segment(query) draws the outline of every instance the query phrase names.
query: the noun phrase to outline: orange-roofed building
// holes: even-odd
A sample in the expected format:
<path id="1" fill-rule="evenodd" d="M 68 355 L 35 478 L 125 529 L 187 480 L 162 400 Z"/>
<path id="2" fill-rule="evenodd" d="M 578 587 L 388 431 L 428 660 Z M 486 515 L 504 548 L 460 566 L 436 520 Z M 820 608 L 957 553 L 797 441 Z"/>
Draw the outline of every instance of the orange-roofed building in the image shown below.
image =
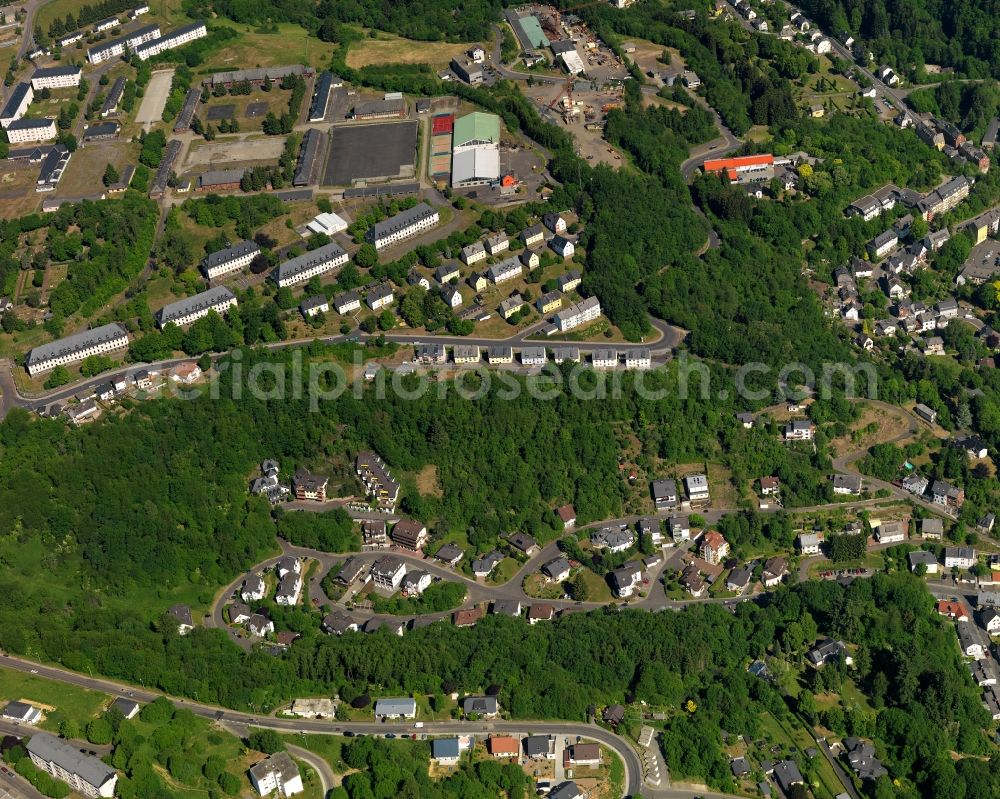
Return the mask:
<path id="1" fill-rule="evenodd" d="M 969 617 L 964 607 L 961 603 L 956 601 L 940 600 L 937 604 L 937 612 L 941 615 L 957 621 L 968 621 Z"/>
<path id="2" fill-rule="evenodd" d="M 718 564 L 729 554 L 729 544 L 719 531 L 712 530 L 708 530 L 703 535 L 700 548 L 701 557 L 706 561 L 712 564 Z"/>
<path id="3" fill-rule="evenodd" d="M 716 159 L 710 159 L 704 162 L 703 171 L 707 174 L 720 174 L 725 173 L 730 182 L 743 183 L 769 180 L 774 177 L 774 154 L 757 155 Z"/>
<path id="4" fill-rule="evenodd" d="M 507 736 L 490 737 L 487 742 L 487 747 L 489 754 L 496 758 L 515 758 L 519 756 L 520 750 L 520 746 L 519 741 L 515 738 Z"/>

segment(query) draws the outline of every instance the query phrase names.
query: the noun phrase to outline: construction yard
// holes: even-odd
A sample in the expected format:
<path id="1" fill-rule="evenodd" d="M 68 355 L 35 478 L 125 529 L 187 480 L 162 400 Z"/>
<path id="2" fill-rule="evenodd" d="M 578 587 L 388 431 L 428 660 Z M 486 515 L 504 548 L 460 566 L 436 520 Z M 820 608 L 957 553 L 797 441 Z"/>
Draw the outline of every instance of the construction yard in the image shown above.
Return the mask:
<path id="1" fill-rule="evenodd" d="M 245 137 L 240 136 L 232 140 L 218 141 L 212 143 L 195 141 L 189 148 L 184 165 L 188 169 L 197 167 L 228 168 L 265 162 L 274 162 L 281 156 L 285 142 L 284 137 L 258 136 Z"/>
<path id="2" fill-rule="evenodd" d="M 621 164 L 622 155 L 607 144 L 603 136 L 604 118 L 612 108 L 621 107 L 623 90 L 620 85 L 604 89 L 600 89 L 589 81 L 568 81 L 564 84 L 548 84 L 533 88 L 528 97 L 534 101 L 539 112 L 546 120 L 566 128 L 574 135 L 579 155 L 589 161 L 617 166 Z"/>

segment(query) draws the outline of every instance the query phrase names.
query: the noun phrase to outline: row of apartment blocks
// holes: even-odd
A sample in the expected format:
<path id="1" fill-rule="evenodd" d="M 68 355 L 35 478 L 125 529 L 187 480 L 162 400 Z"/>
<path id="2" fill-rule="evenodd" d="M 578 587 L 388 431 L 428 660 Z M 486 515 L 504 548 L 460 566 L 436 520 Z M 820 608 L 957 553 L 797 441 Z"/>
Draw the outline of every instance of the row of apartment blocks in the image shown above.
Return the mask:
<path id="1" fill-rule="evenodd" d="M 124 56 L 129 51 L 144 61 L 162 52 L 180 47 L 207 35 L 207 28 L 203 20 L 180 27 L 162 35 L 158 25 L 149 25 L 123 36 L 88 49 L 87 58 L 90 63 L 95 65 L 111 59 Z"/>
<path id="2" fill-rule="evenodd" d="M 440 220 L 438 212 L 426 202 L 422 202 L 407 210 L 403 211 L 388 219 L 373 225 L 365 234 L 366 241 L 372 244 L 377 249 L 381 249 L 416 235 L 437 225 Z"/>
<path id="3" fill-rule="evenodd" d="M 510 346 L 499 344 L 483 348 L 477 345 L 458 344 L 451 349 L 454 363 L 460 365 L 472 365 L 480 363 L 485 353 L 486 362 L 492 365 L 514 364 L 515 360 L 514 349 Z M 652 365 L 651 351 L 646 347 L 627 349 L 623 354 L 612 348 L 595 349 L 591 354 L 591 363 L 596 368 L 612 369 L 624 364 L 627 369 L 649 369 Z M 416 349 L 416 361 L 426 364 L 446 364 L 448 360 L 448 349 L 444 344 L 420 344 Z M 532 367 L 545 365 L 548 361 L 548 349 L 542 346 L 525 346 L 518 349 L 518 358 L 521 366 Z M 556 364 L 581 362 L 581 353 L 578 347 L 553 347 L 553 359 Z"/>

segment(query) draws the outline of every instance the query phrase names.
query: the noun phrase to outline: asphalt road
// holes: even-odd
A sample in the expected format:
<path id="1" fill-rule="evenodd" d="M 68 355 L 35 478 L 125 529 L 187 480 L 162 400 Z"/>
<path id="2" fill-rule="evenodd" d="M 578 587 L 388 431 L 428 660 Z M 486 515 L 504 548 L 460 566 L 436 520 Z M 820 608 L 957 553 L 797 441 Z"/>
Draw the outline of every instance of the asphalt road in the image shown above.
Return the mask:
<path id="1" fill-rule="evenodd" d="M 642 791 L 642 766 L 636 750 L 628 741 L 596 725 L 569 722 L 519 721 L 451 721 L 435 722 L 427 721 L 420 732 L 430 735 L 546 732 L 557 735 L 585 737 L 602 743 L 617 753 L 625 765 L 627 795 L 634 795 Z M 286 733 L 317 734 L 341 734 L 346 731 L 369 735 L 392 732 L 398 735 L 412 733 L 414 728 L 411 722 L 348 722 L 306 719 L 284 719 L 238 712 L 212 705 L 170 696 L 176 706 L 190 710 L 200 716 L 223 722 L 226 726 L 267 728 Z M 23 672 L 30 672 L 44 678 L 106 693 L 113 697 L 126 697 L 145 703 L 166 695 L 161 692 L 130 686 L 107 679 L 92 677 L 6 655 L 0 661 L 0 666 Z M 694 789 L 689 793 L 677 793 L 677 797 L 694 796 Z"/>
<path id="2" fill-rule="evenodd" d="M 613 348 L 621 352 L 648 347 L 656 365 L 661 365 L 668 360 L 672 351 L 683 339 L 686 334 L 683 330 L 656 319 L 650 319 L 656 336 L 648 342 L 631 343 L 579 342 L 552 337 L 542 341 L 529 341 L 528 337 L 536 331 L 538 325 L 526 328 L 504 339 L 423 334 L 403 331 L 394 331 L 371 335 L 358 332 L 321 338 L 324 343 L 342 342 L 352 338 L 365 342 L 382 336 L 401 345 L 436 344 L 453 345 L 457 344 L 476 345 L 484 349 L 494 345 L 507 345 L 517 349 L 530 345 L 551 347 L 570 344 L 586 355 L 598 349 Z M 142 369 L 156 368 L 163 373 L 182 363 L 192 362 L 192 357 L 166 359 L 150 364 L 134 364 L 46 392 L 28 397 L 21 394 L 14 379 L 13 370 L 19 368 L 9 359 L 0 362 L 0 419 L 4 418 L 12 407 L 20 407 L 37 412 L 55 403 L 64 403 L 76 395 L 120 376 L 129 376 Z M 304 338 L 267 344 L 266 349 L 276 350 L 309 345 L 316 338 Z M 216 360 L 226 355 L 222 353 L 211 356 Z"/>

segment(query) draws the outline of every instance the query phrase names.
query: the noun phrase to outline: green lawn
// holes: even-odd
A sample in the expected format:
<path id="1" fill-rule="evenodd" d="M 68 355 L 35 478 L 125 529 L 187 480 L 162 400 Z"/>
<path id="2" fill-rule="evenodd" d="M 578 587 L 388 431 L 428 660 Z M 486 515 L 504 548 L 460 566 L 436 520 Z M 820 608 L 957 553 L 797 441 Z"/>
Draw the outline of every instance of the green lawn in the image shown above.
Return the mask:
<path id="1" fill-rule="evenodd" d="M 315 753 L 327 761 L 335 773 L 343 773 L 348 769 L 342 758 L 342 749 L 345 739 L 340 736 L 326 735 L 284 735 L 283 738 L 289 743 Z"/>
<path id="2" fill-rule="evenodd" d="M 110 701 L 110 697 L 105 694 L 0 667 L 0 705 L 12 700 L 24 700 L 42 708 L 46 716 L 40 726 L 45 730 L 58 731 L 59 725 L 63 720 L 73 722 L 82 728 L 105 708 Z"/>
<path id="3" fill-rule="evenodd" d="M 521 564 L 513 558 L 507 557 L 497 566 L 488 579 L 488 583 L 497 585 L 505 583 L 512 579 L 521 567 Z"/>

